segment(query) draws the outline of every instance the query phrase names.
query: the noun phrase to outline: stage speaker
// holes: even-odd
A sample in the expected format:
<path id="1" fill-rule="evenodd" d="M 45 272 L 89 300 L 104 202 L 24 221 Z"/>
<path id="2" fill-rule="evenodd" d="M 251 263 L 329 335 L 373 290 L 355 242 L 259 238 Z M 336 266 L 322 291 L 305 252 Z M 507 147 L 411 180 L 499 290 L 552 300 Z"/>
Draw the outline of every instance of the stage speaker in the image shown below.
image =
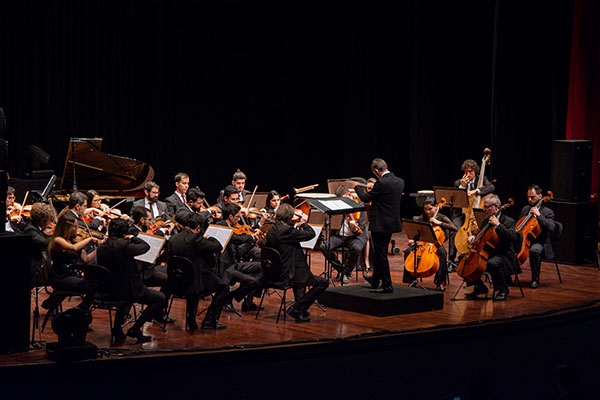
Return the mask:
<path id="1" fill-rule="evenodd" d="M 598 264 L 598 259 L 597 255 L 599 202 L 581 202 L 577 203 L 569 202 L 564 202 L 551 200 L 546 204 L 555 212 L 555 220 L 559 221 L 563 224 L 564 228 L 561 238 L 555 246 L 555 251 L 558 262 L 561 263 L 577 265 L 592 264 Z"/>
<path id="2" fill-rule="evenodd" d="M 592 141 L 586 140 L 554 140 L 552 146 L 551 188 L 555 199 L 570 202 L 583 202 L 589 200 L 591 189 L 592 151 Z"/>

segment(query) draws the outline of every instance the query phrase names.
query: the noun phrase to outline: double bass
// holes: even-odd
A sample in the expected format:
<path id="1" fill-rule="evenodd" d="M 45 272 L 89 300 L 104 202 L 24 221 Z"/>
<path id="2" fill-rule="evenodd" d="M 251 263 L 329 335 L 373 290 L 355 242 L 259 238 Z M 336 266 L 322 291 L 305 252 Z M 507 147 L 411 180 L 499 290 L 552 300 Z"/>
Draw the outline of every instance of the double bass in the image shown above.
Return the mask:
<path id="1" fill-rule="evenodd" d="M 521 265 L 527 260 L 532 242 L 534 240 L 540 235 L 542 229 L 537 219 L 531 211 L 535 207 L 538 211 L 545 202 L 553 198 L 553 193 L 548 190 L 548 195 L 539 200 L 537 204 L 530 209 L 528 214 L 517 221 L 515 230 L 523 234 L 523 242 L 520 250 L 517 255 L 517 259 Z"/>
<path id="2" fill-rule="evenodd" d="M 476 281 L 485 272 L 489 255 L 498 244 L 500 239 L 496 231 L 495 227 L 488 223 L 480 231 L 473 242 L 469 245 L 469 250 L 465 256 L 461 259 L 456 270 L 457 274 L 463 278 L 468 282 Z M 506 209 L 514 204 L 514 200 L 510 197 L 507 203 L 500 207 L 498 215 Z"/>
<path id="3" fill-rule="evenodd" d="M 441 226 L 435 225 L 433 228 L 437 243 L 417 242 L 414 250 L 411 251 L 405 260 L 404 267 L 410 272 L 412 276 L 415 276 L 415 256 L 414 252 L 416 252 L 417 263 L 416 276 L 419 277 L 427 277 L 435 274 L 439 268 L 439 257 L 437 253 L 438 247 L 443 245 L 445 238 L 445 234 Z M 437 205 L 435 213 L 432 218 L 436 218 L 440 210 L 446 203 L 446 199 L 444 197 Z"/>
<path id="4" fill-rule="evenodd" d="M 477 224 L 473 212 L 473 208 L 480 208 L 481 198 L 480 194 L 477 194 L 469 199 L 469 207 L 462 210 L 465 214 L 465 222 L 458 230 L 455 237 L 455 245 L 457 250 L 462 254 L 468 253 L 470 247 L 467 243 L 467 239 L 472 231 L 477 230 Z M 479 177 L 476 188 L 478 189 L 482 187 L 485 175 L 485 169 L 486 165 L 490 165 L 491 153 L 491 149 L 485 148 L 482 160 Z"/>

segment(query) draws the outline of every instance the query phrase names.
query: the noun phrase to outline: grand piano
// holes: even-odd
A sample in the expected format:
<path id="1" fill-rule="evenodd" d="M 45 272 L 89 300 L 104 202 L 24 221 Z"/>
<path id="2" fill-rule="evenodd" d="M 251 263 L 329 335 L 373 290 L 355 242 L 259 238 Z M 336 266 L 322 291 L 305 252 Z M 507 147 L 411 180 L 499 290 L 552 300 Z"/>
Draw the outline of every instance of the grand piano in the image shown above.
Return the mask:
<path id="1" fill-rule="evenodd" d="M 108 154 L 101 151 L 102 138 L 71 138 L 64 167 L 60 188 L 61 194 L 70 194 L 75 185 L 79 191 L 94 189 L 104 198 L 143 197 L 143 185 L 154 178 L 154 170 L 149 164 L 130 158 Z"/>

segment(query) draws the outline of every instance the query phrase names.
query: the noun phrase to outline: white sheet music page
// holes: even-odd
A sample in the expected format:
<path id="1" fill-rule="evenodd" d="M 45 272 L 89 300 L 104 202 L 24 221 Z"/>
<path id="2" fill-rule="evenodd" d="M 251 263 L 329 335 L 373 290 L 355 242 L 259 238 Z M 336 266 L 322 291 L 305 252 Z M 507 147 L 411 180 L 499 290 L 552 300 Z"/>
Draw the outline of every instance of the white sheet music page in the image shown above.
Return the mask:
<path id="1" fill-rule="evenodd" d="M 342 210 L 351 210 L 353 209 L 347 205 L 344 201 L 340 200 L 332 200 L 328 201 L 322 201 L 322 205 L 323 204 L 331 210 L 335 211 Z"/>
<path id="2" fill-rule="evenodd" d="M 314 249 L 315 246 L 320 236 L 322 230 L 322 226 L 318 225 L 309 224 L 313 229 L 315 232 L 315 236 L 311 239 L 307 241 L 301 242 L 300 243 L 301 247 L 307 249 Z"/>
<path id="3" fill-rule="evenodd" d="M 157 258 L 160 254 L 161 249 L 166 241 L 167 240 L 163 237 L 152 235 L 141 232 L 136 236 L 145 242 L 150 245 L 150 249 L 145 253 L 137 256 L 133 259 L 143 262 L 154 264 Z"/>
<path id="4" fill-rule="evenodd" d="M 232 236 L 233 232 L 233 228 L 211 224 L 205 232 L 204 237 L 211 237 L 216 239 L 221 244 L 223 248 L 222 252 L 223 252 Z"/>

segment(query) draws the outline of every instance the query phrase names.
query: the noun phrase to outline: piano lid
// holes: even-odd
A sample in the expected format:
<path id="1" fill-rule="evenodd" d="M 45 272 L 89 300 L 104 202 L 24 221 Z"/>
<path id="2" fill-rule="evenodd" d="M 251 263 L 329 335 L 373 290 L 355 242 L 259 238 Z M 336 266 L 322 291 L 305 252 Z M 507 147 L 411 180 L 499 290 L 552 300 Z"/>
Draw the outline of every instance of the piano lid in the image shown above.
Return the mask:
<path id="1" fill-rule="evenodd" d="M 78 190 L 83 191 L 94 189 L 101 195 L 108 196 L 143 197 L 143 185 L 154 178 L 154 172 L 151 166 L 143 162 L 130 158 L 106 154 L 101 151 L 102 138 L 71 138 L 64 167 L 60 188 L 64 192 L 71 192 L 73 188 L 74 176 Z"/>

